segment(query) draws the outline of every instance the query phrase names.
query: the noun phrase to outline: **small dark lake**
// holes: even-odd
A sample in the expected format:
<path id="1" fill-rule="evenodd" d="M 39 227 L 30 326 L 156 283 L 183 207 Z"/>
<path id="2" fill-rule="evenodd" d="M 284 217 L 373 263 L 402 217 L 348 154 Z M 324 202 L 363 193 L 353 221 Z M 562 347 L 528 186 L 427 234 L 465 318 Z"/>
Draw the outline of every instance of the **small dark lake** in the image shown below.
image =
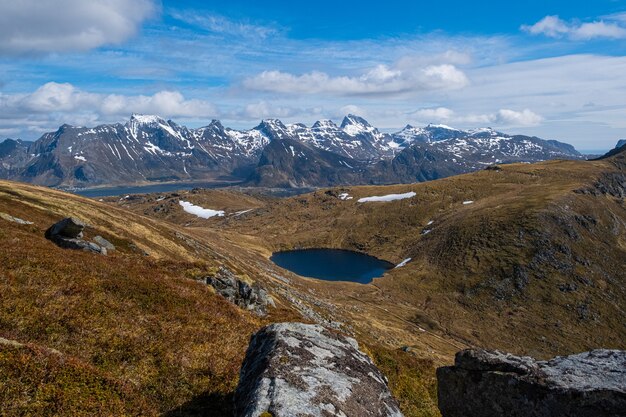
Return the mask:
<path id="1" fill-rule="evenodd" d="M 373 278 L 380 277 L 388 270 L 394 267 L 392 263 L 364 254 L 348 250 L 328 249 L 305 249 L 299 250 L 276 252 L 269 258 L 277 265 L 302 276 L 332 281 L 348 281 L 366 284 L 371 282 Z"/>

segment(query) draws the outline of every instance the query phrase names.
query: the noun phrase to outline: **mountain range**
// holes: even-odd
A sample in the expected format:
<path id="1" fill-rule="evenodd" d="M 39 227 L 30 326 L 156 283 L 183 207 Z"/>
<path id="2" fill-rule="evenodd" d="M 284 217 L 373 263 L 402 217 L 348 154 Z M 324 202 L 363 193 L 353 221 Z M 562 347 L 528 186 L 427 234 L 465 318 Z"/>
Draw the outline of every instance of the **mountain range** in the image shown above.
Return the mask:
<path id="1" fill-rule="evenodd" d="M 154 115 L 133 115 L 126 123 L 106 124 L 92 128 L 63 125 L 56 131 L 45 134 L 35 142 L 7 139 L 0 144 L 0 177 L 43 185 L 61 187 L 86 187 L 102 185 L 120 185 L 166 181 L 231 180 L 253 185 L 273 187 L 294 187 L 370 184 L 407 183 L 434 179 L 477 170 L 493 164 L 517 162 L 533 162 L 550 159 L 581 159 L 582 155 L 569 144 L 522 135 L 508 135 L 489 128 L 462 130 L 443 125 L 416 127 L 409 125 L 397 133 L 383 133 L 359 116 L 347 115 L 339 126 L 330 120 L 319 120 L 310 127 L 300 123 L 286 125 L 276 119 L 264 120 L 253 129 L 240 131 L 224 127 L 218 119 L 201 128 L 191 129 Z"/>

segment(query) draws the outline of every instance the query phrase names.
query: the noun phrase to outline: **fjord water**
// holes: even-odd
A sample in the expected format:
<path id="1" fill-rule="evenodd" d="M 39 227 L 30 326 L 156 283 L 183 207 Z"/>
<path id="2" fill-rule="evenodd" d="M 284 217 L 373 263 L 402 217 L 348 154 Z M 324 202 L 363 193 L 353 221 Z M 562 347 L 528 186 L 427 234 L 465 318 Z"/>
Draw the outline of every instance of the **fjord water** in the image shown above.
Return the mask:
<path id="1" fill-rule="evenodd" d="M 332 281 L 348 281 L 367 284 L 374 278 L 382 276 L 386 271 L 394 267 L 394 264 L 369 255 L 348 250 L 330 249 L 305 249 L 276 252 L 270 258 L 276 265 L 302 276 Z"/>
<path id="2" fill-rule="evenodd" d="M 185 190 L 189 190 L 195 188 L 219 188 L 226 187 L 238 184 L 233 182 L 193 182 L 191 183 L 177 182 L 171 183 L 159 183 L 147 185 L 105 187 L 95 188 L 79 189 L 71 191 L 75 194 L 91 198 L 105 197 L 135 194 L 158 193 L 164 193 Z"/>

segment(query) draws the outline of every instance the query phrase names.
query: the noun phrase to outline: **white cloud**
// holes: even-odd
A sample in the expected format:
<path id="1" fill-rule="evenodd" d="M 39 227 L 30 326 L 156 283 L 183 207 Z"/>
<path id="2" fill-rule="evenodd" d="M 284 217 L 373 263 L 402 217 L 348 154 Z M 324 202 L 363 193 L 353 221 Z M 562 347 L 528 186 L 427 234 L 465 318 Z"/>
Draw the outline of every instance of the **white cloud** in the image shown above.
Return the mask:
<path id="1" fill-rule="evenodd" d="M 315 71 L 299 75 L 278 71 L 265 71 L 253 77 L 246 79 L 243 83 L 244 87 L 252 90 L 288 94 L 314 94 L 353 95 L 383 95 L 411 93 L 433 90 L 453 90 L 460 89 L 468 85 L 469 81 L 465 74 L 453 64 L 440 64 L 418 67 L 407 65 L 407 61 L 400 61 L 395 66 L 378 65 L 359 76 L 331 76 L 324 72 Z"/>
<path id="2" fill-rule="evenodd" d="M 223 16 L 199 14 L 198 11 L 171 11 L 170 14 L 173 18 L 191 25 L 195 26 L 212 33 L 228 36 L 232 36 L 250 38 L 259 38 L 264 39 L 282 33 L 278 27 L 258 25 L 247 22 L 231 20 Z"/>
<path id="3" fill-rule="evenodd" d="M 416 118 L 419 120 L 435 121 L 442 122 L 451 120 L 455 116 L 453 111 L 451 109 L 443 107 L 439 107 L 433 108 L 420 109 L 412 113 L 411 116 Z"/>
<path id="4" fill-rule="evenodd" d="M 497 123 L 505 125 L 522 126 L 534 126 L 539 124 L 543 121 L 543 117 L 539 115 L 528 109 L 525 109 L 521 111 L 516 111 L 508 109 L 500 109 L 495 115 L 494 119 Z"/>
<path id="5" fill-rule="evenodd" d="M 533 35 L 543 35 L 554 38 L 565 37 L 576 40 L 588 40 L 596 38 L 621 39 L 626 39 L 626 28 L 619 22 L 624 22 L 623 15 L 615 15 L 611 19 L 615 22 L 607 22 L 603 20 L 585 23 L 573 22 L 567 22 L 554 15 L 549 15 L 532 25 L 523 25 L 521 29 Z"/>
<path id="6" fill-rule="evenodd" d="M 214 105 L 206 101 L 195 99 L 186 99 L 179 91 L 159 91 L 152 95 L 132 95 L 102 94 L 83 91 L 68 83 L 60 83 L 48 82 L 31 93 L 21 94 L 0 94 L 0 118 L 3 129 L 19 129 L 38 133 L 51 130 L 63 123 L 92 126 L 98 123 L 116 121 L 133 113 L 156 114 L 169 118 L 210 119 L 217 116 L 218 111 Z"/>
<path id="7" fill-rule="evenodd" d="M 150 96 L 140 95 L 136 96 L 108 95 L 101 98 L 99 109 L 104 115 L 127 115 L 131 113 L 139 113 L 156 114 L 168 117 L 183 117 L 204 118 L 213 117 L 217 114 L 217 110 L 215 106 L 205 101 L 196 99 L 186 99 L 179 91 L 160 91 Z"/>
<path id="8" fill-rule="evenodd" d="M 543 117 L 528 109 L 517 111 L 509 109 L 501 109 L 493 113 L 477 114 L 458 114 L 451 109 L 444 107 L 439 107 L 435 108 L 426 108 L 417 110 L 409 114 L 410 117 L 423 123 L 442 122 L 465 125 L 469 124 L 478 125 L 519 126 L 535 126 L 539 124 L 543 121 Z"/>
<path id="9" fill-rule="evenodd" d="M 133 36 L 144 21 L 156 13 L 157 7 L 153 0 L 89 0 L 20 0 L 8 1 L 0 1 L 0 54 L 21 54 L 78 51 L 83 51 L 111 44 L 118 44 Z"/>

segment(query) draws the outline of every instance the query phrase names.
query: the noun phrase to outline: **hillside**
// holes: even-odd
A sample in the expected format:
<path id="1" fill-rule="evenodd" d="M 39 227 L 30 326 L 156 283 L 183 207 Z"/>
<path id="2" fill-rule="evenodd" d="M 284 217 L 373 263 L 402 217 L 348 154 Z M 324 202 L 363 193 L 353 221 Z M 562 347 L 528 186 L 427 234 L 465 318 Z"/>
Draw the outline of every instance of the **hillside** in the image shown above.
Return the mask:
<path id="1" fill-rule="evenodd" d="M 0 372 L 0 401 L 3 415 L 161 415 L 174 416 L 203 415 L 228 416 L 242 360 L 251 334 L 265 323 L 280 321 L 325 321 L 309 307 L 320 303 L 297 283 L 287 284 L 274 268 L 243 239 L 232 240 L 226 235 L 155 220 L 129 212 L 125 207 L 140 200 L 114 199 L 122 208 L 41 187 L 3 181 L 0 185 Z M 408 415 L 436 415 L 435 398 L 433 361 L 400 352 L 397 347 L 366 336 L 359 339 L 388 376 Z M 223 265 L 247 282 L 258 282 L 268 289 L 276 304 L 265 317 L 241 310 L 214 293 L 203 281 Z M 117 246 L 108 256 L 59 248 L 44 238 L 44 232 L 51 224 L 69 215 L 86 220 L 85 240 L 99 234 Z M 264 200 L 215 190 L 221 197 L 225 209 L 264 205 Z M 167 216 L 169 205 L 150 214 Z M 17 224 L 12 218 L 18 218 L 34 224 Z M 194 217 L 184 212 L 180 218 L 188 221 Z M 193 200 L 197 192 L 186 192 Z"/>
<path id="2" fill-rule="evenodd" d="M 362 251 L 396 263 L 411 258 L 405 266 L 392 270 L 369 286 L 305 280 L 307 286 L 329 303 L 335 320 L 350 323 L 357 331 L 366 329 L 357 316 L 368 317 L 371 334 L 388 342 L 415 346 L 418 351 L 433 342 L 415 332 L 419 328 L 463 345 L 475 345 L 544 357 L 600 347 L 623 348 L 626 289 L 626 210 L 624 206 L 624 153 L 601 161 L 557 161 L 534 164 L 514 164 L 426 183 L 380 187 L 346 187 L 329 189 L 283 200 L 270 200 L 240 216 L 194 221 L 194 228 L 211 233 L 221 233 L 268 257 L 272 251 L 295 248 L 330 247 Z M 385 203 L 358 203 L 359 197 L 416 192 L 413 198 Z M 210 204 L 214 191 L 202 191 L 203 206 Z M 357 302 L 359 313 L 347 312 Z M 146 202 L 136 205 L 145 211 Z M 174 215 L 169 221 L 181 222 Z M 283 270 L 282 275 L 295 279 Z M 347 193 L 352 199 L 340 198 Z"/>
<path id="3" fill-rule="evenodd" d="M 194 190 L 96 201 L 44 188 L 13 182 L 0 182 L 0 212 L 35 223 L 23 225 L 1 218 L 0 369 L 10 378 L 0 385 L 0 395 L 9 415 L 33 414 L 90 415 L 96 414 L 193 415 L 201 410 L 219 415 L 227 413 L 249 336 L 264 323 L 294 320 L 319 323 L 357 338 L 388 378 L 406 416 L 437 416 L 433 366 L 449 363 L 455 352 L 471 345 L 545 357 L 596 348 L 625 348 L 626 252 L 626 154 L 622 152 L 599 161 L 556 161 L 534 164 L 513 164 L 421 184 L 332 188 L 282 200 L 243 193 L 236 190 Z M 271 251 L 303 247 L 333 247 L 363 251 L 395 263 L 412 258 L 368 285 L 302 278 L 270 263 Z M 262 285 L 277 303 L 264 318 L 239 309 L 213 293 L 200 279 L 213 274 L 222 265 L 244 280 Z M 107 256 L 61 249 L 42 237 L 47 226 L 70 214 L 88 221 L 85 238 L 102 235 L 118 248 Z M 204 219 L 185 211 L 180 202 L 223 211 L 223 215 Z M 360 198 L 414 192 L 414 196 L 391 202 L 359 202 Z"/>

